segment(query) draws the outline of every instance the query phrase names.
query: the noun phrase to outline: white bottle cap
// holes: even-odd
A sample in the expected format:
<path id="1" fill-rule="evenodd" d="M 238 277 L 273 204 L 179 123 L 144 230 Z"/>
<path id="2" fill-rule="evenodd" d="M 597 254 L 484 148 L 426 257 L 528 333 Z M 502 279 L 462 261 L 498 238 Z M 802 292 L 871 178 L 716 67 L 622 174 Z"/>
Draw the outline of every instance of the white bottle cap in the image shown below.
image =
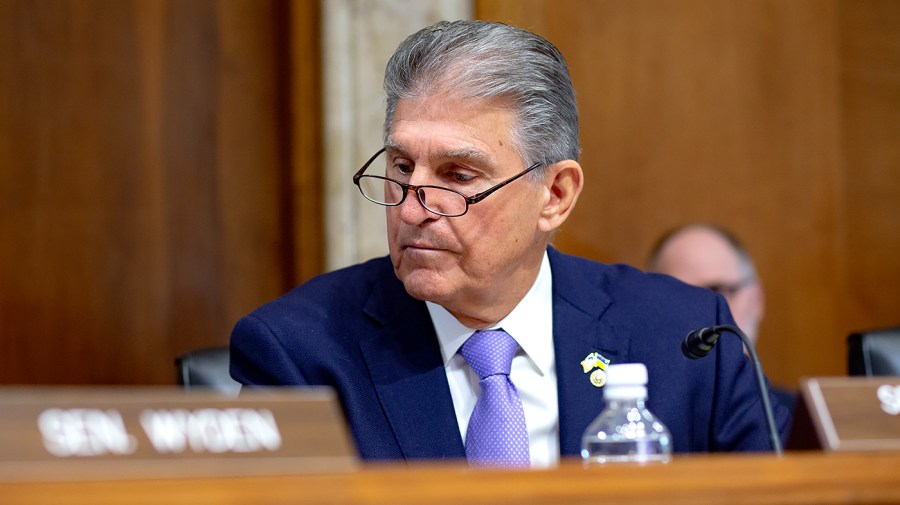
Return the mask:
<path id="1" fill-rule="evenodd" d="M 610 365 L 606 370 L 607 378 L 604 395 L 608 399 L 624 399 L 628 398 L 643 399 L 647 397 L 646 385 L 648 380 L 648 375 L 646 367 L 643 363 L 627 363 Z"/>

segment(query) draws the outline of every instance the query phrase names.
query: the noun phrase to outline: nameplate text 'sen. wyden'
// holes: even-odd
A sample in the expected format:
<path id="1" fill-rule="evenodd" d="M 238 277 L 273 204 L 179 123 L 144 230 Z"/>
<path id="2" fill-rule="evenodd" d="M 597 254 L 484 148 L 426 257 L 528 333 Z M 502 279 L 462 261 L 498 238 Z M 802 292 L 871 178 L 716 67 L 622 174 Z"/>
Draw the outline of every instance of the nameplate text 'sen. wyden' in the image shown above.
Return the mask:
<path id="1" fill-rule="evenodd" d="M 0 480 L 90 479 L 189 476 L 248 475 L 343 471 L 355 468 L 357 459 L 334 392 L 326 388 L 285 388 L 251 391 L 234 398 L 214 393 L 155 387 L 139 388 L 16 388 L 0 389 Z"/>

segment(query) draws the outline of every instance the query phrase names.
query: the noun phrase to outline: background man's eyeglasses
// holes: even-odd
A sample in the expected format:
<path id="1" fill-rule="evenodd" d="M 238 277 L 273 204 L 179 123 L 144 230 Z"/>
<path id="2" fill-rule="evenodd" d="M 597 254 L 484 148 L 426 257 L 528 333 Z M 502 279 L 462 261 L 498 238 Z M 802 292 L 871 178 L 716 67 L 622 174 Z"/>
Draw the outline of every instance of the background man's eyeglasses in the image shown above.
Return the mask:
<path id="1" fill-rule="evenodd" d="M 397 206 L 403 203 L 409 191 L 414 191 L 421 205 L 427 210 L 438 215 L 449 217 L 456 217 L 464 215 L 470 205 L 477 203 L 499 189 L 539 167 L 541 163 L 535 163 L 519 173 L 483 191 L 471 196 L 466 196 L 452 189 L 439 186 L 427 185 L 418 186 L 404 183 L 390 178 L 376 175 L 363 175 L 369 166 L 384 153 L 386 148 L 382 148 L 371 157 L 357 172 L 353 177 L 353 181 L 364 197 L 375 203 L 386 206 Z"/>
<path id="2" fill-rule="evenodd" d="M 734 283 L 716 283 L 702 286 L 713 291 L 721 294 L 727 298 L 735 295 L 742 289 L 747 286 L 753 281 L 753 277 L 748 277 Z"/>

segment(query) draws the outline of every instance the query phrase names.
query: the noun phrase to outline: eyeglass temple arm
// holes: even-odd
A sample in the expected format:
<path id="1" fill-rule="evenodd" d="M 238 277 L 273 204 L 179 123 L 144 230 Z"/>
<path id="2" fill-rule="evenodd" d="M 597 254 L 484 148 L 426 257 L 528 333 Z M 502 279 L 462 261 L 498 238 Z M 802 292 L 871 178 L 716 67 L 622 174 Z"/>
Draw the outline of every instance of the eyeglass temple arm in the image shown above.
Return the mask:
<path id="1" fill-rule="evenodd" d="M 359 179 L 372 162 L 387 149 L 383 147 L 375 153 L 353 176 L 353 181 L 356 185 Z"/>
<path id="2" fill-rule="evenodd" d="M 508 184 L 525 175 L 542 165 L 540 163 L 536 163 L 523 171 L 498 184 L 487 190 L 465 198 L 468 204 L 473 204 L 479 202 L 494 192 L 500 189 Z"/>

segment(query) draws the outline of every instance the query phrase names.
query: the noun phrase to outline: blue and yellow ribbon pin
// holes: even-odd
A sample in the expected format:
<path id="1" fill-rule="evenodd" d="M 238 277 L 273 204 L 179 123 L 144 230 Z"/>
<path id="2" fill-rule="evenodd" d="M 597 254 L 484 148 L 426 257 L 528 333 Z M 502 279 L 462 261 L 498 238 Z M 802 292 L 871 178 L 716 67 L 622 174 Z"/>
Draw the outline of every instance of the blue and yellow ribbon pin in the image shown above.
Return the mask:
<path id="1" fill-rule="evenodd" d="M 610 362 L 610 360 L 596 352 L 591 352 L 581 363 L 584 373 L 588 373 L 591 372 L 590 379 L 592 385 L 599 388 L 604 386 L 606 382 L 606 370 Z"/>

